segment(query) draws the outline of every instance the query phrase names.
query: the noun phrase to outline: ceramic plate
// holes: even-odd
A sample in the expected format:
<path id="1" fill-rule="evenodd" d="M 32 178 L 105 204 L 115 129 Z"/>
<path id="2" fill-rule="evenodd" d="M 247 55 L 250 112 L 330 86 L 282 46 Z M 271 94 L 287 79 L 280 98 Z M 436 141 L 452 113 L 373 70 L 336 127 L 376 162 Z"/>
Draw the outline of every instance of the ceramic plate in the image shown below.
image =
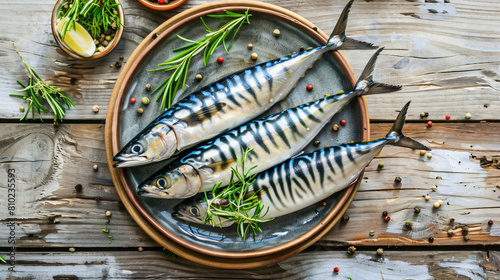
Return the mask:
<path id="1" fill-rule="evenodd" d="M 122 184 L 128 197 L 135 207 L 158 231 L 181 245 L 198 252 L 218 257 L 243 258 L 268 255 L 295 246 L 316 234 L 339 212 L 348 195 L 345 190 L 325 199 L 326 205 L 312 205 L 300 211 L 261 225 L 263 232 L 243 240 L 237 235 L 235 226 L 222 229 L 209 226 L 192 224 L 172 218 L 173 207 L 181 200 L 165 200 L 136 196 L 136 185 L 169 162 L 168 161 L 144 166 L 110 170 L 120 178 L 118 184 Z M 141 45 L 142 49 L 135 60 L 125 68 L 127 72 L 115 87 L 116 99 L 110 107 L 107 120 L 111 122 L 111 154 L 114 154 L 160 113 L 159 105 L 145 88 L 145 84 L 151 84 L 153 88 L 158 85 L 167 77 L 165 73 L 147 72 L 147 70 L 156 68 L 158 64 L 173 56 L 172 50 L 185 44 L 175 36 L 178 35 L 197 40 L 205 35 L 205 30 L 198 17 L 203 16 L 209 26 L 214 29 L 220 26 L 220 20 L 205 17 L 206 14 L 220 13 L 224 9 L 243 13 L 244 6 L 234 5 L 223 2 L 226 6 L 203 10 L 186 17 L 167 28 L 154 40 L 148 36 Z M 229 54 L 225 53 L 222 48 L 215 52 L 207 66 L 203 66 L 201 59 L 192 60 L 185 89 L 177 94 L 178 99 L 208 84 L 239 70 L 298 51 L 300 47 L 314 47 L 322 45 L 325 41 L 325 35 L 301 18 L 290 17 L 289 13 L 282 13 L 273 9 L 251 6 L 251 25 L 243 25 Z M 263 116 L 269 115 L 309 101 L 320 98 L 327 94 L 334 94 L 341 90 L 348 91 L 352 89 L 354 78 L 343 56 L 338 51 L 323 56 L 297 85 L 287 98 L 270 109 Z M 359 98 L 349 104 L 327 124 L 317 138 L 323 146 L 368 139 L 367 129 L 368 123 L 364 99 Z M 339 119 L 347 119 L 347 125 L 343 126 L 335 133 L 332 129 L 332 124 L 339 123 Z M 145 95 L 153 101 L 146 107 L 139 102 Z M 257 61 L 253 61 L 250 56 L 253 51 L 259 55 Z M 203 75 L 202 81 L 198 82 L 193 77 L 198 73 Z M 310 144 L 304 152 L 312 151 L 318 148 Z M 281 33 L 279 37 L 274 37 L 272 32 L 278 28 Z M 216 62 L 218 55 L 225 59 L 222 65 Z M 139 101 L 133 104 L 127 101 L 134 96 Z M 308 84 L 315 85 L 311 92 L 305 90 Z M 136 114 L 139 107 L 145 108 L 142 115 Z M 253 44 L 252 51 L 247 48 L 248 42 Z"/>

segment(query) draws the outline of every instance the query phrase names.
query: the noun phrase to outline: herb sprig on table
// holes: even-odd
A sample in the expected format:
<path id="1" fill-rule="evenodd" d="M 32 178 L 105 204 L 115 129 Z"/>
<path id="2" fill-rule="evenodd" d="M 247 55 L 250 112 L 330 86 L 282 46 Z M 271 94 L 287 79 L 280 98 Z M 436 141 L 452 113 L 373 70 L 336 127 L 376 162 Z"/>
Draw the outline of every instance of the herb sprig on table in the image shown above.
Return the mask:
<path id="1" fill-rule="evenodd" d="M 217 190 L 221 183 L 216 184 L 212 190 L 212 197 L 210 200 L 206 191 L 205 196 L 207 204 L 207 211 L 205 220 L 205 224 L 210 224 L 213 226 L 221 226 L 222 222 L 229 222 L 233 221 L 237 223 L 237 232 L 240 237 L 245 238 L 249 229 L 252 229 L 253 233 L 262 232 L 259 223 L 267 222 L 274 219 L 262 219 L 267 214 L 269 207 L 263 212 L 265 207 L 260 199 L 258 199 L 258 192 L 248 192 L 248 188 L 255 182 L 256 175 L 250 175 L 251 170 L 258 166 L 253 166 L 247 170 L 245 164 L 247 158 L 253 149 L 248 148 L 242 151 L 242 157 L 236 160 L 237 164 L 236 168 L 232 167 L 232 173 L 229 185 L 221 190 Z M 237 182 L 233 181 L 235 176 L 238 180 Z"/>
<path id="2" fill-rule="evenodd" d="M 215 51 L 218 46 L 222 45 L 228 54 L 232 45 L 239 30 L 244 23 L 250 24 L 249 18 L 251 15 L 248 10 L 243 14 L 237 13 L 225 10 L 225 15 L 208 15 L 208 17 L 217 18 L 235 18 L 224 25 L 216 31 L 211 30 L 206 24 L 202 17 L 200 18 L 208 33 L 201 39 L 197 41 L 191 40 L 178 35 L 178 38 L 191 44 L 172 50 L 176 52 L 182 51 L 179 54 L 158 65 L 159 69 L 148 70 L 149 72 L 164 71 L 174 71 L 171 75 L 158 86 L 152 93 L 160 91 L 157 101 L 161 99 L 161 110 L 164 110 L 166 106 L 170 108 L 176 93 L 181 83 L 184 90 L 188 70 L 191 59 L 199 53 L 203 52 L 204 65 L 206 66 L 210 57 Z M 236 27 L 229 46 L 226 45 L 226 38 Z"/>
<path id="3" fill-rule="evenodd" d="M 54 114 L 54 121 L 60 120 L 62 123 L 65 112 L 64 103 L 69 109 L 71 106 L 76 107 L 69 97 L 64 96 L 64 91 L 56 87 L 52 84 L 48 84 L 42 80 L 38 74 L 26 63 L 15 45 L 14 46 L 15 50 L 30 73 L 29 82 L 27 86 L 18 80 L 17 82 L 24 88 L 18 91 L 26 93 L 24 95 L 10 94 L 10 96 L 22 98 L 30 103 L 24 117 L 19 120 L 21 121 L 26 120 L 30 110 L 32 113 L 32 118 L 35 119 L 35 110 L 39 115 L 43 112 L 51 111 L 42 105 L 42 103 L 47 103 Z M 44 120 L 39 116 L 40 120 Z"/>
<path id="4" fill-rule="evenodd" d="M 76 30 L 76 22 L 82 25 L 94 38 L 98 38 L 104 31 L 114 24 L 116 28 L 122 24 L 118 15 L 118 11 L 114 8 L 119 5 L 121 5 L 113 0 L 74 0 L 65 5 L 69 5 L 67 10 L 63 13 L 62 18 L 66 18 L 68 19 L 63 25 L 61 37 L 64 40 L 66 32 L 72 29 Z"/>

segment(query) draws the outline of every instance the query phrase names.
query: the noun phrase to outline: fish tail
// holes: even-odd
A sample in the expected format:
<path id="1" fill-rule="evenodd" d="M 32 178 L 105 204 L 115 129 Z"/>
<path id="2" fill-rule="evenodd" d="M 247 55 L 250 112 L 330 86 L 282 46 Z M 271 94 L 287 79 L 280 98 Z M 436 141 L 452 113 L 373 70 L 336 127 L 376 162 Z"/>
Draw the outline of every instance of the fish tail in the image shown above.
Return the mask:
<path id="1" fill-rule="evenodd" d="M 430 150 L 429 148 L 418 142 L 410 138 L 403 135 L 402 131 L 405 121 L 407 112 L 411 101 L 409 101 L 401 110 L 398 115 L 394 124 L 389 132 L 385 138 L 389 140 L 388 144 L 396 146 L 407 147 L 407 148 L 423 150 Z"/>
<path id="2" fill-rule="evenodd" d="M 343 43 L 346 38 L 345 32 L 347 24 L 349 12 L 351 7 L 354 0 L 350 0 L 344 8 L 337 22 L 337 23 L 328 40 L 327 45 L 330 49 L 334 49 L 340 47 Z"/>
<path id="3" fill-rule="evenodd" d="M 379 54 L 383 51 L 384 48 L 379 48 L 372 56 L 369 61 L 365 67 L 356 84 L 353 91 L 358 91 L 359 95 L 366 94 L 372 94 L 387 93 L 401 90 L 401 86 L 390 85 L 382 83 L 374 82 L 373 79 L 372 73 L 375 67 L 375 64 Z"/>

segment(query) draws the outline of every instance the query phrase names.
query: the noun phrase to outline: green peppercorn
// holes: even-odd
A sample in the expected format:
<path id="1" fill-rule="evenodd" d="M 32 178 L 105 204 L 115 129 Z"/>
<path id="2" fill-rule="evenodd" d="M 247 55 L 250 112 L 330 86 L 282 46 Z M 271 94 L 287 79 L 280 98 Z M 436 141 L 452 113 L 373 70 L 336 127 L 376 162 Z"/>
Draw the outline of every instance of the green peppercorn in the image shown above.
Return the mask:
<path id="1" fill-rule="evenodd" d="M 141 100 L 144 105 L 148 105 L 150 102 L 149 98 L 145 97 L 144 96 Z"/>
<path id="2" fill-rule="evenodd" d="M 111 39 L 111 36 L 107 35 L 106 37 L 105 35 L 105 40 L 109 41 L 107 42 L 111 41 L 112 37 Z"/>
<path id="3" fill-rule="evenodd" d="M 280 30 L 279 29 L 275 29 L 273 32 L 273 36 L 277 37 L 280 36 Z"/>
<path id="4" fill-rule="evenodd" d="M 142 108 L 138 108 L 137 111 L 138 114 L 142 114 L 143 113 L 143 109 Z"/>
<path id="5" fill-rule="evenodd" d="M 72 247 L 70 248 L 69 249 L 70 252 L 75 252 L 76 250 L 76 249 Z"/>

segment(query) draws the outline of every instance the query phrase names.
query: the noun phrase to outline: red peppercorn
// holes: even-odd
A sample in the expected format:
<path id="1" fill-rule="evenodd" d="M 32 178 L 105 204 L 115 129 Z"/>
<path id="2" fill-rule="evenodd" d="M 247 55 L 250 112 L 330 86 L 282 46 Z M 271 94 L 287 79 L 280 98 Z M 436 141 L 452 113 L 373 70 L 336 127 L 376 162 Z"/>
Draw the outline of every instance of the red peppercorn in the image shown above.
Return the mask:
<path id="1" fill-rule="evenodd" d="M 306 90 L 309 91 L 313 90 L 313 85 L 309 84 L 306 86 Z"/>
<path id="2" fill-rule="evenodd" d="M 446 115 L 445 118 L 446 120 L 450 120 L 451 118 L 451 116 L 450 115 Z"/>
<path id="3" fill-rule="evenodd" d="M 326 206 L 327 203 L 325 201 L 321 201 L 320 204 L 320 205 L 325 206 Z"/>
<path id="4" fill-rule="evenodd" d="M 341 119 L 343 120 L 340 120 L 340 124 L 342 125 L 346 125 L 346 123 L 347 123 L 345 119 Z"/>
<path id="5" fill-rule="evenodd" d="M 221 57 L 218 57 L 217 60 L 217 62 L 221 63 L 225 60 Z"/>
<path id="6" fill-rule="evenodd" d="M 428 127 L 432 126 L 432 121 L 428 121 L 427 124 L 427 126 L 430 126 Z"/>
<path id="7" fill-rule="evenodd" d="M 164 0 L 158 0 L 159 5 L 160 4 L 164 4 Z"/>
<path id="8" fill-rule="evenodd" d="M 336 273 L 340 272 L 339 271 L 339 268 L 337 267 L 336 267 L 332 270 Z"/>
<path id="9" fill-rule="evenodd" d="M 385 211 L 382 213 L 384 217 L 388 215 L 388 213 L 389 212 Z"/>
<path id="10" fill-rule="evenodd" d="M 488 222 L 488 225 L 492 225 L 493 223 L 492 219 L 491 221 L 490 219 Z"/>
<path id="11" fill-rule="evenodd" d="M 385 216 L 384 219 L 387 223 L 388 222 L 390 221 L 390 217 L 389 216 Z"/>
<path id="12" fill-rule="evenodd" d="M 136 99 L 135 98 L 131 98 L 130 101 L 131 103 L 135 103 L 136 101 Z"/>

